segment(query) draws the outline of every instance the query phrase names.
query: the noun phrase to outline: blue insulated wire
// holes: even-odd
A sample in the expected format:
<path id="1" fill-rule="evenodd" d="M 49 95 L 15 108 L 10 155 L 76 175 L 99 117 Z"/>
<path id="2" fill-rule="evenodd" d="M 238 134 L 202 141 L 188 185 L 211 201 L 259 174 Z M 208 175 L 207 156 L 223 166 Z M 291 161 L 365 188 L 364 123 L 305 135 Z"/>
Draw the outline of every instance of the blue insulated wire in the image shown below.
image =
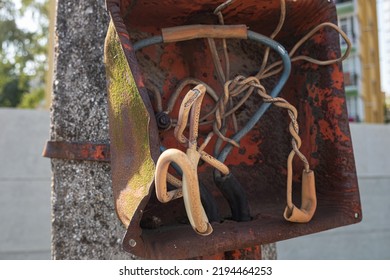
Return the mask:
<path id="1" fill-rule="evenodd" d="M 252 31 L 248 31 L 248 39 L 252 40 L 265 45 L 271 48 L 277 52 L 281 56 L 283 64 L 283 71 L 278 83 L 276 85 L 272 91 L 270 95 L 274 98 L 278 96 L 288 79 L 291 71 L 291 61 L 288 53 L 282 45 L 275 41 L 269 38 L 258 33 Z M 244 127 L 233 136 L 231 140 L 238 142 L 253 128 L 270 106 L 270 103 L 263 103 L 260 107 Z M 229 154 L 233 147 L 229 142 L 223 149 L 220 153 L 217 158 L 219 161 L 224 162 Z"/>
<path id="2" fill-rule="evenodd" d="M 265 45 L 269 47 L 278 53 L 281 57 L 283 64 L 283 71 L 279 80 L 279 81 L 271 92 L 270 95 L 274 98 L 278 96 L 286 83 L 289 77 L 291 70 L 291 61 L 288 53 L 282 45 L 275 41 L 270 38 L 260 34 L 249 30 L 248 33 L 248 39 L 252 40 Z M 271 105 L 270 103 L 263 103 L 260 107 L 244 127 L 233 136 L 232 140 L 239 142 L 256 124 Z M 145 47 L 156 44 L 163 43 L 163 39 L 161 35 L 160 35 L 147 38 L 139 41 L 134 44 L 134 51 L 137 51 Z M 224 162 L 231 151 L 233 147 L 231 144 L 227 144 L 220 153 L 217 158 L 219 161 Z"/>
<path id="3" fill-rule="evenodd" d="M 162 35 L 158 35 L 156 36 L 155 36 L 140 40 L 133 44 L 133 47 L 135 52 L 143 48 L 151 45 L 163 43 L 163 39 Z"/>

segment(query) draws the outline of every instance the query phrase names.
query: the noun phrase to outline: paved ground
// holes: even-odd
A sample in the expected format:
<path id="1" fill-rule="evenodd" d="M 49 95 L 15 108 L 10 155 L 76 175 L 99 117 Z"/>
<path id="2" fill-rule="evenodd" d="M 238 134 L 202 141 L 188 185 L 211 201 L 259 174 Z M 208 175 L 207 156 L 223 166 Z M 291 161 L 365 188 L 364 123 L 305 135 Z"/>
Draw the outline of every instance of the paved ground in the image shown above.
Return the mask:
<path id="1" fill-rule="evenodd" d="M 41 157 L 41 152 L 49 134 L 49 111 L 16 110 L 0 109 L 0 259 L 50 259 L 50 227 L 51 221 L 50 206 L 51 180 L 50 161 Z M 363 222 L 358 224 L 277 243 L 278 253 L 278 259 L 390 259 L 390 225 L 387 215 L 390 211 L 390 164 L 387 164 L 390 159 L 390 150 L 385 149 L 390 135 L 390 126 L 371 126 L 351 125 L 358 171 L 361 196 L 363 207 Z"/>

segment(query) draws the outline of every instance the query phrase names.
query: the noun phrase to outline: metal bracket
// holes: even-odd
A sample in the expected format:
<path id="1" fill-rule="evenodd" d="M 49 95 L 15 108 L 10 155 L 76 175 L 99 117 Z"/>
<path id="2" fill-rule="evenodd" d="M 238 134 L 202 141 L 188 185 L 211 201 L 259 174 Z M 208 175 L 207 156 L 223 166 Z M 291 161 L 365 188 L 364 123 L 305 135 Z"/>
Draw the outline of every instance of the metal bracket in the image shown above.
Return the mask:
<path id="1" fill-rule="evenodd" d="M 43 153 L 43 157 L 51 158 L 73 160 L 99 161 L 102 162 L 110 162 L 111 158 L 110 152 L 110 148 L 109 144 L 103 143 L 79 142 L 57 141 L 48 141 L 45 146 Z"/>

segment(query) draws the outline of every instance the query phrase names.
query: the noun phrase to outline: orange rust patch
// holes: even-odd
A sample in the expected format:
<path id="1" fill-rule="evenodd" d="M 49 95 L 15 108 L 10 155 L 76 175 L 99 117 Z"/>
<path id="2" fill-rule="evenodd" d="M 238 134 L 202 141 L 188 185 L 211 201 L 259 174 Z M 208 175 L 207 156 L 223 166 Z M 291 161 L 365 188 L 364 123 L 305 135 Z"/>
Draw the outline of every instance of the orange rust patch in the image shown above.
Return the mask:
<path id="1" fill-rule="evenodd" d="M 343 97 L 333 97 L 332 103 L 331 101 L 329 104 L 328 109 L 329 113 L 336 115 L 341 115 L 343 111 L 345 100 Z"/>
<path id="2" fill-rule="evenodd" d="M 326 98 L 326 97 L 331 95 L 332 91 L 332 89 L 331 88 L 327 88 L 323 89 L 316 87 L 315 85 L 307 84 L 306 88 L 308 93 L 308 96 L 312 98 L 313 98 L 314 107 L 315 106 L 320 107 L 324 100 L 325 102 Z"/>
<path id="3" fill-rule="evenodd" d="M 332 125 L 326 121 L 321 119 L 318 122 L 320 126 L 320 131 L 322 135 L 325 140 L 331 140 L 333 143 L 335 139 L 334 131 L 334 127 L 330 126 Z"/>
<path id="4" fill-rule="evenodd" d="M 226 164 L 231 164 L 236 165 L 242 163 L 249 165 L 253 165 L 255 163 L 256 159 L 250 156 L 255 155 L 256 155 L 260 153 L 260 149 L 258 147 L 262 140 L 255 141 L 251 140 L 254 139 L 259 138 L 259 132 L 255 130 L 251 130 L 246 136 L 241 139 L 240 144 L 241 149 L 234 147 L 226 160 Z"/>
<path id="5" fill-rule="evenodd" d="M 343 88 L 343 83 L 344 77 L 343 79 L 343 74 L 340 70 L 337 64 L 335 64 L 330 67 L 333 67 L 333 71 L 331 73 L 331 77 L 333 82 L 332 84 L 334 88 L 338 90 L 342 90 Z"/>
<path id="6" fill-rule="evenodd" d="M 316 34 L 316 35 L 312 37 L 312 38 L 316 44 L 323 44 L 326 39 L 326 36 L 324 36 L 324 32 L 323 30 L 319 30 Z"/>

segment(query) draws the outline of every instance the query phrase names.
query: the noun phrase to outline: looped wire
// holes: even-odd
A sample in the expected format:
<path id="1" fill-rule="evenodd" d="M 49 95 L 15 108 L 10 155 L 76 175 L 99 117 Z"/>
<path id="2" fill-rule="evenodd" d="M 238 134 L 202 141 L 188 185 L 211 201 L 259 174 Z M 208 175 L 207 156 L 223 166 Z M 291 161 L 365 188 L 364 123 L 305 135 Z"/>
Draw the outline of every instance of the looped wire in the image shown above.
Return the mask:
<path id="1" fill-rule="evenodd" d="M 222 10 L 223 10 L 233 3 L 234 2 L 236 1 L 234 0 L 227 0 L 227 1 L 218 6 L 214 11 L 214 15 L 215 13 L 216 15 L 222 12 Z"/>

